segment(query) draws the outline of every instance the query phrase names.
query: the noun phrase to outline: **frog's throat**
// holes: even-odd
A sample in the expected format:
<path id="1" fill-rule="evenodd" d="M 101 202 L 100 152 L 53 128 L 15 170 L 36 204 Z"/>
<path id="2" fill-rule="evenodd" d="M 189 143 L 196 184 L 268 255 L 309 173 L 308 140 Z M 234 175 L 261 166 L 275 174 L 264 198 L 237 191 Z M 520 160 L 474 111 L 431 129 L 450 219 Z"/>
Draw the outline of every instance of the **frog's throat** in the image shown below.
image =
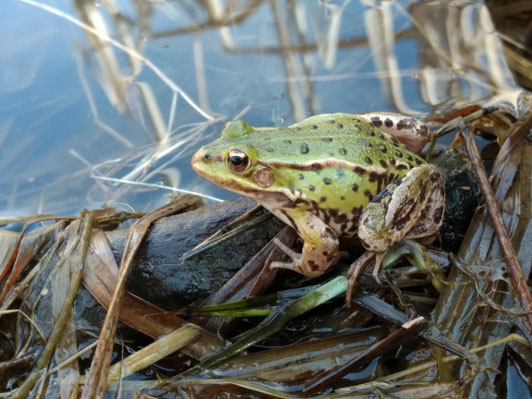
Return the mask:
<path id="1" fill-rule="evenodd" d="M 301 197 L 301 193 L 287 188 L 273 189 L 258 189 L 253 186 L 246 186 L 234 181 L 221 178 L 217 176 L 206 172 L 200 169 L 196 169 L 197 173 L 219 186 L 242 195 L 248 196 L 254 199 L 263 205 L 273 206 L 274 203 L 276 208 L 277 206 L 288 207 L 292 207 L 296 206 L 296 201 Z"/>

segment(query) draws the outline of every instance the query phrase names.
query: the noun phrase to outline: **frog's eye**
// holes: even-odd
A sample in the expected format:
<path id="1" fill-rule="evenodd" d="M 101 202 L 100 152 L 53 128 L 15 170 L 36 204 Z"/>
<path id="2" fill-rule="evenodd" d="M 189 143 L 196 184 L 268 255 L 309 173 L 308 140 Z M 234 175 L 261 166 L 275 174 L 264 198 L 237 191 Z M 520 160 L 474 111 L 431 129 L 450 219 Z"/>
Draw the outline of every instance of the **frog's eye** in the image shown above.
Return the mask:
<path id="1" fill-rule="evenodd" d="M 246 154 L 239 150 L 234 149 L 229 151 L 226 156 L 226 163 L 231 170 L 237 172 L 241 172 L 247 169 L 250 164 L 249 158 Z"/>

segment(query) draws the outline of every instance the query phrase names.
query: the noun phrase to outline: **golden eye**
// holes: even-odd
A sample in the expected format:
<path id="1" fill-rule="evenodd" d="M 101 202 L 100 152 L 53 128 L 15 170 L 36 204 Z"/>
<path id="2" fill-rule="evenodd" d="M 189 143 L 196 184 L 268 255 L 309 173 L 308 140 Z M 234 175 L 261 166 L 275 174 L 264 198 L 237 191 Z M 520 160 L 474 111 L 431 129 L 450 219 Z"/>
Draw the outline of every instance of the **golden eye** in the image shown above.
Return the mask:
<path id="1" fill-rule="evenodd" d="M 229 168 L 233 171 L 238 172 L 242 172 L 248 168 L 250 164 L 249 158 L 246 154 L 239 150 L 234 149 L 229 151 L 226 156 L 226 163 Z"/>

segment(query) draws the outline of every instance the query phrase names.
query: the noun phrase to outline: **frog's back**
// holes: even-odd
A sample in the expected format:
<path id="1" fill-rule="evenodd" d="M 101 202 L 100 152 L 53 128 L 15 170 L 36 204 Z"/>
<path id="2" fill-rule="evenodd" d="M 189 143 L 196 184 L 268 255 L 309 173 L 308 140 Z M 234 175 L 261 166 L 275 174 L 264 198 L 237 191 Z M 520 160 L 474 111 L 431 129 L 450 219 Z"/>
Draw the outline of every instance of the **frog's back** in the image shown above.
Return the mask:
<path id="1" fill-rule="evenodd" d="M 259 159 L 265 162 L 278 163 L 288 166 L 294 163 L 311 165 L 315 161 L 325 162 L 322 166 L 326 167 L 327 159 L 332 164 L 338 163 L 341 167 L 350 165 L 361 173 L 360 165 L 369 170 L 373 169 L 381 172 L 385 169 L 397 175 L 403 175 L 406 170 L 423 163 L 422 159 L 407 149 L 394 138 L 372 126 L 368 121 L 356 115 L 346 114 L 322 114 L 310 118 L 286 128 L 272 128 L 250 135 L 248 141 L 259 153 Z"/>
<path id="2" fill-rule="evenodd" d="M 258 151 L 259 163 L 275 172 L 275 183 L 267 189 L 271 191 L 280 190 L 284 187 L 292 192 L 295 206 L 308 209 L 324 220 L 341 236 L 355 236 L 359 217 L 368 202 L 388 184 L 395 179 L 404 175 L 412 168 L 423 163 L 422 159 L 407 149 L 395 139 L 374 127 L 366 120 L 356 115 L 346 114 L 322 114 L 305 120 L 287 128 L 275 128 L 259 131 L 255 134 L 250 135 L 248 143 Z"/>

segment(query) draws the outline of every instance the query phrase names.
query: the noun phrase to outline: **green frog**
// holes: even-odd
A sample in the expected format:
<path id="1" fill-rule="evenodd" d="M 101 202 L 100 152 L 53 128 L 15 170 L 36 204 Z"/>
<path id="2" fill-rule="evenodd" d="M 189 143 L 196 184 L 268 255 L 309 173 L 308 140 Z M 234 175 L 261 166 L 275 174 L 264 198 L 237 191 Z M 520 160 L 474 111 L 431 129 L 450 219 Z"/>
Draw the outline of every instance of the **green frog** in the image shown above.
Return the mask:
<path id="1" fill-rule="evenodd" d="M 355 114 L 338 113 L 316 115 L 288 127 L 267 127 L 255 128 L 240 120 L 232 120 L 225 125 L 220 138 L 198 150 L 192 159 L 192 166 L 196 172 L 219 186 L 253 198 L 295 230 L 303 242 L 302 254 L 296 253 L 278 240 L 277 245 L 291 258 L 291 262 L 273 262 L 270 267 L 290 269 L 309 277 L 321 276 L 339 257 L 339 239 L 357 237 L 367 251 L 351 267 L 347 298 L 349 298 L 357 277 L 370 260 L 375 259 L 374 277 L 378 280 L 377 275 L 383 257 L 390 248 L 403 239 L 415 239 L 428 243 L 436 236 L 443 219 L 444 207 L 443 179 L 437 168 L 425 162 L 416 152 L 422 149 L 428 138 L 428 128 L 417 120 L 397 114 Z"/>

